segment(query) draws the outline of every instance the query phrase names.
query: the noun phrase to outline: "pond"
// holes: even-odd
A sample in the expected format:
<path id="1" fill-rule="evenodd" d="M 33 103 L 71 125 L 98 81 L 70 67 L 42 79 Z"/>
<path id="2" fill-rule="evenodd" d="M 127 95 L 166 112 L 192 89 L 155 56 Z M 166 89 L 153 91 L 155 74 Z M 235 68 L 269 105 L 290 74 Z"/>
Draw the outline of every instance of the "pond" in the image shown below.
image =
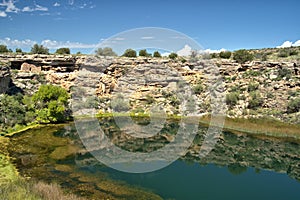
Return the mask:
<path id="1" fill-rule="evenodd" d="M 30 130 L 20 134 L 14 135 L 11 139 L 9 151 L 18 169 L 23 176 L 45 181 L 59 183 L 62 187 L 88 199 L 190 199 L 274 199 L 300 199 L 300 145 L 295 141 L 286 141 L 269 138 L 260 139 L 242 134 L 235 134 L 225 131 L 221 134 L 215 147 L 206 157 L 200 159 L 197 152 L 207 129 L 203 126 L 199 126 L 199 130 L 193 143 L 186 154 L 169 166 L 153 172 L 136 174 L 121 172 L 106 166 L 96 160 L 90 153 L 86 151 L 76 131 L 74 124 L 70 124 L 63 126 L 53 126 Z M 147 148 L 136 147 L 137 143 L 142 144 L 138 139 L 136 143 L 129 136 L 125 142 L 121 132 L 112 118 L 103 118 L 99 120 L 106 133 L 118 146 L 131 151 L 148 151 L 159 148 L 168 143 L 178 128 L 178 120 L 167 120 L 162 132 L 156 136 L 156 143 L 151 139 L 144 139 L 143 143 Z M 144 119 L 139 119 L 136 123 L 147 124 Z"/>

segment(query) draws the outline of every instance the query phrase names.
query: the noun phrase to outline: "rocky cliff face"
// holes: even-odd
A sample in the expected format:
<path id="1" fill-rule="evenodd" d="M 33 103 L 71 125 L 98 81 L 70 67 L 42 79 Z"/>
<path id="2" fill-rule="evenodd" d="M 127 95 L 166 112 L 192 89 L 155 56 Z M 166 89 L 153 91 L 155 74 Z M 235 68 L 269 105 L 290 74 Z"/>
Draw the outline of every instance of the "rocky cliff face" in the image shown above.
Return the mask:
<path id="1" fill-rule="evenodd" d="M 0 55 L 0 63 L 6 63 L 10 68 L 12 82 L 26 93 L 32 93 L 37 90 L 40 84 L 47 83 L 60 85 L 70 91 L 72 87 L 79 86 L 88 91 L 97 95 L 96 107 L 103 112 L 110 111 L 110 100 L 115 91 L 122 89 L 131 91 L 130 104 L 132 109 L 144 112 L 149 112 L 151 101 L 164 106 L 168 114 L 178 114 L 182 108 L 178 97 L 174 92 L 181 82 L 180 77 L 189 84 L 197 96 L 200 113 L 209 112 L 211 108 L 211 90 L 209 82 L 210 77 L 214 72 L 203 62 L 172 60 L 164 58 L 144 58 L 102 57 L 47 55 Z M 270 116 L 287 121 L 299 123 L 299 113 L 287 114 L 286 110 L 289 101 L 300 96 L 300 63 L 292 62 L 267 62 L 255 61 L 244 64 L 239 64 L 231 60 L 223 60 L 219 59 L 207 61 L 217 67 L 222 78 L 224 90 L 227 96 L 226 100 L 229 108 L 227 114 L 232 117 L 247 117 Z M 3 69 L 1 76 L 1 84 L 7 83 L 8 72 Z M 143 85 L 137 89 L 131 87 L 142 79 L 146 80 Z"/>
<path id="2" fill-rule="evenodd" d="M 9 84 L 11 80 L 10 75 L 10 71 L 9 67 L 4 66 L 0 66 L 0 94 L 5 93 L 6 93 L 9 87 Z"/>

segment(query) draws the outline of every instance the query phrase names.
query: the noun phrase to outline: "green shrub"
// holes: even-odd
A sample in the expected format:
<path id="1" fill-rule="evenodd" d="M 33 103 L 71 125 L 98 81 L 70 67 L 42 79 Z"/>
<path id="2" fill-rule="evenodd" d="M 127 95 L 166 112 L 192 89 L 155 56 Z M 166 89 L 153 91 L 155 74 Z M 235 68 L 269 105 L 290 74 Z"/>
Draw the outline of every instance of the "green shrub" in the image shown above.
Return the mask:
<path id="1" fill-rule="evenodd" d="M 291 56 L 296 55 L 298 55 L 298 51 L 295 49 L 290 49 L 289 55 Z"/>
<path id="2" fill-rule="evenodd" d="M 232 53 L 229 51 L 223 51 L 219 53 L 220 58 L 229 59 L 231 57 Z"/>
<path id="3" fill-rule="evenodd" d="M 273 99 L 275 97 L 273 93 L 271 92 L 267 92 L 267 98 L 269 99 Z"/>
<path id="4" fill-rule="evenodd" d="M 95 51 L 96 55 L 103 56 L 117 56 L 117 55 L 113 50 L 113 49 L 109 47 L 105 47 L 102 49 L 103 48 L 99 48 Z"/>
<path id="5" fill-rule="evenodd" d="M 184 58 L 182 57 L 181 56 L 180 60 L 183 64 L 184 63 L 188 61 Z"/>
<path id="6" fill-rule="evenodd" d="M 259 85 L 258 83 L 250 83 L 248 86 L 248 92 L 256 91 L 258 89 Z"/>
<path id="7" fill-rule="evenodd" d="M 160 58 L 161 56 L 161 54 L 157 51 L 156 51 L 153 53 L 153 57 L 157 57 Z"/>
<path id="8" fill-rule="evenodd" d="M 230 90 L 231 92 L 235 92 L 240 93 L 241 89 L 239 85 L 235 85 L 231 87 Z"/>
<path id="9" fill-rule="evenodd" d="M 201 94 L 204 90 L 203 85 L 200 83 L 199 83 L 193 87 L 193 90 L 195 94 Z"/>
<path id="10" fill-rule="evenodd" d="M 55 53 L 58 54 L 70 54 L 70 49 L 68 48 L 60 48 L 58 49 L 57 49 Z"/>
<path id="11" fill-rule="evenodd" d="M 169 58 L 174 60 L 175 59 L 179 56 L 175 53 L 171 53 L 169 56 Z"/>
<path id="12" fill-rule="evenodd" d="M 260 76 L 261 74 L 261 72 L 259 71 L 254 70 L 250 69 L 251 70 L 247 70 L 244 74 L 246 78 L 247 77 Z"/>
<path id="13" fill-rule="evenodd" d="M 239 99 L 239 93 L 237 92 L 230 92 L 232 93 L 228 93 L 226 96 L 226 104 L 230 107 L 232 107 L 236 105 Z"/>
<path id="14" fill-rule="evenodd" d="M 0 53 L 6 53 L 10 51 L 8 50 L 6 45 L 0 45 Z"/>
<path id="15" fill-rule="evenodd" d="M 2 131 L 4 131 L 8 128 L 14 127 L 15 125 L 20 124 L 25 124 L 25 109 L 22 103 L 22 99 L 23 97 L 24 96 L 20 95 L 11 96 L 4 94 L 5 95 L 0 95 L 0 133 L 2 129 Z"/>
<path id="16" fill-rule="evenodd" d="M 300 110 L 300 97 L 297 98 L 293 99 L 292 99 L 288 102 L 287 111 L 287 113 L 292 113 L 299 112 Z"/>
<path id="17" fill-rule="evenodd" d="M 242 50 L 238 50 L 234 52 L 233 59 L 237 61 L 239 63 L 244 63 L 248 61 L 252 61 L 254 58 L 254 56 L 248 51 L 244 49 L 240 49 Z"/>
<path id="18" fill-rule="evenodd" d="M 289 50 L 287 49 L 281 49 L 278 53 L 278 57 L 288 57 L 289 55 Z"/>
<path id="19" fill-rule="evenodd" d="M 49 49 L 45 47 L 42 45 L 34 44 L 34 45 L 31 49 L 31 53 L 34 54 L 49 54 Z"/>
<path id="20" fill-rule="evenodd" d="M 262 105 L 263 104 L 263 100 L 259 92 L 257 91 L 253 91 L 251 92 L 250 93 L 250 98 L 248 108 L 251 109 L 256 109 Z"/>
<path id="21" fill-rule="evenodd" d="M 256 59 L 259 60 L 263 61 L 267 61 L 267 59 L 268 53 L 256 53 L 255 56 Z"/>
<path id="22" fill-rule="evenodd" d="M 18 53 L 22 53 L 22 49 L 20 48 L 16 48 L 15 52 Z"/>
<path id="23" fill-rule="evenodd" d="M 127 102 L 125 101 L 123 96 L 122 95 L 118 95 L 117 98 L 113 99 L 115 100 L 111 102 L 111 105 L 115 113 L 116 112 L 124 112 L 129 110 L 129 106 Z"/>
<path id="24" fill-rule="evenodd" d="M 280 80 L 284 78 L 285 77 L 288 79 L 290 79 L 292 75 L 292 71 L 290 69 L 283 67 L 285 68 L 282 68 L 278 69 L 278 75 L 277 79 Z"/>
<path id="25" fill-rule="evenodd" d="M 136 57 L 137 55 L 135 50 L 131 49 L 126 49 L 123 55 L 125 57 Z"/>
<path id="26" fill-rule="evenodd" d="M 35 106 L 36 113 L 38 122 L 46 123 L 53 122 L 63 122 L 67 119 L 65 114 L 67 109 L 67 105 L 69 96 L 66 90 L 58 86 L 48 85 L 41 85 L 39 89 L 32 97 L 32 101 Z"/>
<path id="27" fill-rule="evenodd" d="M 298 53 L 297 49 L 289 48 L 285 48 L 281 49 L 278 53 L 278 57 L 287 57 L 295 55 L 298 55 Z"/>
<path id="28" fill-rule="evenodd" d="M 216 58 L 220 57 L 218 53 L 212 53 L 210 54 L 211 58 Z"/>
<path id="29" fill-rule="evenodd" d="M 175 96 L 170 97 L 170 104 L 173 106 L 179 106 L 181 103 L 179 99 L 178 100 L 177 96 L 173 95 Z"/>
<path id="30" fill-rule="evenodd" d="M 300 91 L 290 90 L 289 89 L 287 93 L 290 97 L 288 98 L 292 97 L 296 97 L 299 93 L 300 95 Z"/>
<path id="31" fill-rule="evenodd" d="M 146 49 L 144 49 L 139 51 L 139 56 L 149 57 L 152 55 L 148 53 Z"/>
<path id="32" fill-rule="evenodd" d="M 145 96 L 147 104 L 151 104 L 155 102 L 155 101 L 154 97 L 149 94 L 148 94 Z"/>

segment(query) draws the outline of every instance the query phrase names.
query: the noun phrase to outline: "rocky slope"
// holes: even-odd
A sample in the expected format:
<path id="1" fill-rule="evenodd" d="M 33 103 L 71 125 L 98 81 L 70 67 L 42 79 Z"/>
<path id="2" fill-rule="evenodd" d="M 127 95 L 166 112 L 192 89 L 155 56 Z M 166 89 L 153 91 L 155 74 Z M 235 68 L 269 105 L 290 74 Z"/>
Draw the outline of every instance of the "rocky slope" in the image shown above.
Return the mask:
<path id="1" fill-rule="evenodd" d="M 300 97 L 300 63 L 294 62 L 271 62 L 255 61 L 241 65 L 231 60 L 217 59 L 200 61 L 179 59 L 175 61 L 165 58 L 149 58 L 141 57 L 135 58 L 113 57 L 68 56 L 56 55 L 20 55 L 6 54 L 0 56 L 1 69 L 0 70 L 1 92 L 15 93 L 19 91 L 30 94 L 37 90 L 40 84 L 47 83 L 60 85 L 70 91 L 79 86 L 85 91 L 84 96 L 85 104 L 90 104 L 97 107 L 101 112 L 111 112 L 111 99 L 118 91 L 128 95 L 131 108 L 137 112 L 148 112 L 153 102 L 163 106 L 168 114 L 180 114 L 183 108 L 181 102 L 183 98 L 176 94 L 183 80 L 189 84 L 197 96 L 198 113 L 210 112 L 212 91 L 217 91 L 210 86 L 219 87 L 211 83 L 214 76 L 219 73 L 223 81 L 222 85 L 224 89 L 228 106 L 227 115 L 231 117 L 248 117 L 269 116 L 293 123 L 299 123 L 299 113 L 287 113 L 288 102 Z M 94 93 L 99 98 L 91 98 Z"/>

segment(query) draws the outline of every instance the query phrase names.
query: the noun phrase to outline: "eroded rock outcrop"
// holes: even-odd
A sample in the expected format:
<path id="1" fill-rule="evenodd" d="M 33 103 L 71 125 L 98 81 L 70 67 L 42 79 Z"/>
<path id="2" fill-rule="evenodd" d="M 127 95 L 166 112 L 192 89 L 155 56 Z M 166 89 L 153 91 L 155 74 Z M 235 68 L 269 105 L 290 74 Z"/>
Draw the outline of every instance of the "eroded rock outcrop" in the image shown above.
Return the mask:
<path id="1" fill-rule="evenodd" d="M 290 115 L 286 113 L 288 102 L 293 99 L 299 97 L 300 93 L 300 63 L 294 62 L 271 62 L 255 61 L 243 64 L 237 63 L 231 60 L 223 59 L 215 59 L 208 61 L 188 61 L 183 62 L 179 60 L 175 61 L 167 58 L 159 58 L 139 57 L 135 58 L 113 57 L 107 57 L 47 55 L 14 55 L 6 54 L 0 56 L 0 62 L 7 64 L 13 73 L 11 75 L 13 83 L 20 88 L 26 93 L 32 93 L 37 90 L 40 84 L 47 83 L 60 85 L 70 91 L 73 86 L 82 87 L 90 93 L 87 97 L 91 95 L 95 95 L 100 99 L 96 107 L 101 111 L 105 112 L 109 111 L 111 94 L 118 88 L 121 80 L 127 82 L 126 87 L 122 90 L 135 90 L 130 98 L 132 109 L 148 112 L 150 107 L 148 103 L 153 101 L 159 103 L 165 107 L 171 115 L 180 113 L 180 103 L 172 93 L 180 84 L 178 77 L 169 72 L 167 79 L 161 79 L 164 74 L 164 69 L 169 69 L 179 74 L 182 79 L 190 85 L 198 98 L 199 112 L 203 113 L 211 111 L 211 96 L 218 86 L 213 86 L 213 91 L 209 81 L 210 77 L 218 74 L 222 77 L 224 91 L 227 96 L 234 95 L 234 102 L 229 102 L 227 115 L 231 117 L 252 117 L 269 116 L 295 123 L 299 123 L 299 118 L 297 114 Z M 153 75 L 151 81 L 146 81 L 145 84 L 136 90 L 131 85 L 134 78 L 141 79 L 146 72 L 151 72 Z M 207 64 L 208 62 L 215 67 L 220 72 L 214 72 Z M 150 70 L 148 66 L 153 66 Z M 253 101 L 258 100 L 258 103 Z"/>
<path id="2" fill-rule="evenodd" d="M 9 87 L 10 82 L 11 80 L 10 75 L 10 71 L 9 67 L 5 66 L 1 66 L 0 64 L 0 94 L 5 93 L 6 93 Z"/>

